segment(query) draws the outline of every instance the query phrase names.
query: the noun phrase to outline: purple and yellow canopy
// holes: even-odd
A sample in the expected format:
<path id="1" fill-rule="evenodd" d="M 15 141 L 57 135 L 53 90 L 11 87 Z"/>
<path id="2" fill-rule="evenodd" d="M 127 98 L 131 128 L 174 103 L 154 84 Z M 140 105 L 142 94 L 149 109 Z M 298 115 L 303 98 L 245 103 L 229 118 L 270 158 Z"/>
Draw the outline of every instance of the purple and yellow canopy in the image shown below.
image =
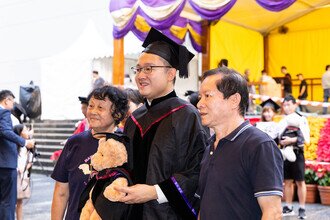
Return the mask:
<path id="1" fill-rule="evenodd" d="M 196 51 L 201 52 L 202 48 L 202 26 L 201 21 L 202 19 L 210 21 L 218 20 L 230 10 L 236 2 L 236 0 L 110 0 L 110 12 L 114 20 L 114 25 L 113 36 L 117 39 L 124 37 L 130 30 L 142 41 L 144 40 L 151 27 L 155 28 L 162 31 L 166 35 L 176 42 L 180 44 L 184 42 L 186 34 L 188 33 L 193 46 Z M 288 7 L 296 1 L 294 0 L 255 0 L 259 5 L 264 8 L 271 11 L 280 11 Z M 190 10 L 200 19 L 194 19 L 183 17 L 181 13 L 187 9 Z"/>

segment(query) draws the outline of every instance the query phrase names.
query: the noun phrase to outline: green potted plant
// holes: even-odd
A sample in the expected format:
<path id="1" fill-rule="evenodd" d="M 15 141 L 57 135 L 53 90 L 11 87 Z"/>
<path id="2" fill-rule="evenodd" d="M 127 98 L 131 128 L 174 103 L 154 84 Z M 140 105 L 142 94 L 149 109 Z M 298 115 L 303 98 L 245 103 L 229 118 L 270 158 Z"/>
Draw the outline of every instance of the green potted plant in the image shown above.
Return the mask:
<path id="1" fill-rule="evenodd" d="M 317 164 L 315 163 L 308 163 L 307 165 L 306 163 L 305 174 L 306 192 L 306 203 L 315 203 L 317 199 L 318 194 L 317 185 L 318 181 L 317 170 Z"/>
<path id="2" fill-rule="evenodd" d="M 305 171 L 305 183 L 311 185 L 317 185 L 318 181 L 318 176 L 316 175 L 316 171 L 311 168 L 306 168 Z"/>
<path id="3" fill-rule="evenodd" d="M 321 203 L 325 205 L 330 205 L 330 164 L 324 164 L 317 170 L 318 182 L 318 189 L 320 193 Z"/>

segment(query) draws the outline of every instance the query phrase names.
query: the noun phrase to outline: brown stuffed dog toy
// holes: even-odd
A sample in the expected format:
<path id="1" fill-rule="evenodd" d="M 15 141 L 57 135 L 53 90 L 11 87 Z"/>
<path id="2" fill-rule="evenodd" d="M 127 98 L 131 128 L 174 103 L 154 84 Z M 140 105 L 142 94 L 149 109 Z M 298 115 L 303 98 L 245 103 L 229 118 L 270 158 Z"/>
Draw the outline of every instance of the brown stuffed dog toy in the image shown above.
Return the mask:
<path id="1" fill-rule="evenodd" d="M 126 136 L 112 133 L 103 133 L 107 137 L 99 139 L 99 144 L 97 152 L 91 157 L 91 166 L 93 167 L 92 178 L 87 185 L 81 196 L 79 208 L 81 211 L 80 220 L 95 220 L 104 219 L 117 220 L 126 219 L 132 206 L 117 201 L 126 195 L 123 193 L 119 192 L 114 189 L 114 186 L 124 186 L 131 185 L 132 182 L 125 166 L 127 166 L 127 153 L 125 145 L 127 146 L 128 142 L 128 138 Z"/>

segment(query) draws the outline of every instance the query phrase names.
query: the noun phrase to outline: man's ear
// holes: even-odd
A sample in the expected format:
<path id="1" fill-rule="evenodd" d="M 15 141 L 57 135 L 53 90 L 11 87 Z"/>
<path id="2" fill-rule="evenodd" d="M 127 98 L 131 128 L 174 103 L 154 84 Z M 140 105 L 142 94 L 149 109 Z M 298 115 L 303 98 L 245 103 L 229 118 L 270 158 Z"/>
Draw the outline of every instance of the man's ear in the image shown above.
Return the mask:
<path id="1" fill-rule="evenodd" d="M 241 95 L 238 93 L 234 93 L 236 94 L 231 95 L 229 98 L 231 105 L 232 109 L 239 109 L 239 105 L 241 100 Z"/>
<path id="2" fill-rule="evenodd" d="M 168 80 L 170 81 L 174 81 L 174 80 L 176 76 L 176 69 L 174 68 L 169 68 L 168 71 Z"/>

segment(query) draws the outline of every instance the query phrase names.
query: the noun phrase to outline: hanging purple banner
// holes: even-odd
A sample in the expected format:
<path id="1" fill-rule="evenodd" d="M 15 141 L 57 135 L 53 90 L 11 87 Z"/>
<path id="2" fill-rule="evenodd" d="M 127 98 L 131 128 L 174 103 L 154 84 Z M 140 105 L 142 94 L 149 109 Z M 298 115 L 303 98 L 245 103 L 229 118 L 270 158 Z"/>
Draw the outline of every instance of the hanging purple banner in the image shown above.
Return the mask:
<path id="1" fill-rule="evenodd" d="M 283 10 L 287 8 L 293 4 L 296 0 L 256 0 L 257 3 L 264 8 L 271 11 L 278 12 Z"/>

